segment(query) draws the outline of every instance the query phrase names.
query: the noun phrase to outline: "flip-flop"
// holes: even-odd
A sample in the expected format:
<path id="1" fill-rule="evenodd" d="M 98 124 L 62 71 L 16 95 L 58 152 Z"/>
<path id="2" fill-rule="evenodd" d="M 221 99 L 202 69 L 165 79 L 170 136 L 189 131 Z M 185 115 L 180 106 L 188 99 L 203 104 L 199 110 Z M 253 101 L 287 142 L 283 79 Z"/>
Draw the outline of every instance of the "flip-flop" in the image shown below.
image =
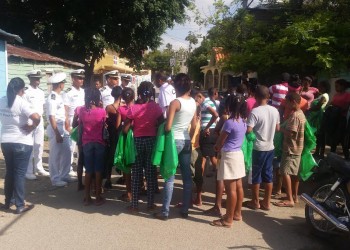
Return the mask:
<path id="1" fill-rule="evenodd" d="M 287 203 L 284 201 L 280 201 L 282 202 L 274 202 L 273 205 L 280 207 L 290 207 L 288 208 L 294 207 L 294 204 Z"/>
<path id="2" fill-rule="evenodd" d="M 260 209 L 265 211 L 269 211 L 270 209 L 270 208 L 265 206 L 265 204 L 264 206 L 260 200 L 259 205 L 260 203 Z"/>
<path id="3" fill-rule="evenodd" d="M 218 217 L 222 217 L 222 214 L 220 209 L 216 207 L 213 207 L 203 212 L 205 215 Z"/>
<path id="4" fill-rule="evenodd" d="M 211 226 L 220 227 L 227 228 L 231 228 L 232 226 L 232 224 L 226 224 L 224 220 L 222 219 L 218 219 L 220 220 L 215 220 L 209 223 Z"/>
<path id="5" fill-rule="evenodd" d="M 260 207 L 256 207 L 250 202 L 252 201 L 246 201 L 242 203 L 242 206 L 253 210 L 258 210 L 259 208 Z"/>

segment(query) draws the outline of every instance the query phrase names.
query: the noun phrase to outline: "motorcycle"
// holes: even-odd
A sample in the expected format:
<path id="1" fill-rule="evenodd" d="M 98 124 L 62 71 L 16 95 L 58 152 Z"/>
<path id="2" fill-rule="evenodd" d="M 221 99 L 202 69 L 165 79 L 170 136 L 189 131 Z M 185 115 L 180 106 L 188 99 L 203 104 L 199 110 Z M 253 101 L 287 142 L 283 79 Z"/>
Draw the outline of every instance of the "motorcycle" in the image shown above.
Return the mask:
<path id="1" fill-rule="evenodd" d="M 304 192 L 301 196 L 301 199 L 306 202 L 305 211 L 306 222 L 311 228 L 313 232 L 320 236 L 329 236 L 337 234 L 346 233 L 350 233 L 350 162 L 346 162 L 343 158 L 333 153 L 329 153 L 326 159 L 331 169 L 337 177 L 335 182 L 320 184 L 310 196 Z"/>

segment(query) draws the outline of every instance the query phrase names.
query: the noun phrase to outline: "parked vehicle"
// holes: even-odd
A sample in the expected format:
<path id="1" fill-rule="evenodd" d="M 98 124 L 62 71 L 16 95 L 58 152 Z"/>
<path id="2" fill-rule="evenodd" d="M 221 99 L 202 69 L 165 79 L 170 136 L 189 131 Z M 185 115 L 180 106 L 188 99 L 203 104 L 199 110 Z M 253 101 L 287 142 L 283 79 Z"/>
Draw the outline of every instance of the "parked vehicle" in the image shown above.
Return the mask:
<path id="1" fill-rule="evenodd" d="M 320 236 L 328 236 L 336 234 L 346 233 L 350 233 L 350 162 L 345 161 L 343 158 L 333 153 L 329 153 L 326 160 L 337 177 L 335 181 L 321 184 L 315 190 L 311 195 L 303 193 L 300 198 L 306 202 L 305 212 L 306 222 L 311 228 L 313 232 Z M 330 176 L 329 180 L 334 179 Z"/>

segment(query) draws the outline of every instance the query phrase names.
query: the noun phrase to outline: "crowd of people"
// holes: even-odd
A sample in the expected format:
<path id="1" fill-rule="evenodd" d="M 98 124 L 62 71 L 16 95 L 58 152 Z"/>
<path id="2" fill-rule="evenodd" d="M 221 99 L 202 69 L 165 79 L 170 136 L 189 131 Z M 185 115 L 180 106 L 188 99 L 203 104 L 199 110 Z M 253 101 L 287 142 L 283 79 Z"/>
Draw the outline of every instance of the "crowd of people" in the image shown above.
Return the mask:
<path id="1" fill-rule="evenodd" d="M 182 202 L 178 204 L 181 217 L 188 218 L 191 205 L 201 206 L 205 168 L 209 159 L 211 168 L 206 171 L 216 176 L 215 205 L 204 213 L 220 217 L 209 224 L 219 227 L 231 227 L 234 221 L 242 220 L 241 208 L 270 210 L 272 195 L 282 200 L 272 203 L 279 207 L 293 207 L 298 201 L 299 174 L 301 157 L 304 145 L 304 129 L 307 122 L 314 128 L 317 139 L 317 146 L 314 152 L 314 157 L 323 158 L 325 154 L 325 146 L 330 144 L 330 151 L 335 153 L 338 143 L 342 145 L 344 158 L 349 159 L 349 114 L 350 100 L 349 83 L 343 79 L 336 80 L 334 97 L 330 99 L 330 82 L 320 81 L 316 89 L 310 76 L 300 79 L 298 75 L 282 74 L 280 83 L 269 87 L 244 81 L 237 88 L 232 86 L 221 96 L 216 88 L 208 88 L 207 94 L 193 89 L 188 75 L 181 73 L 172 78 L 157 72 L 153 83 L 145 81 L 138 86 L 136 94 L 126 79 L 116 71 L 106 72 L 106 87 L 93 84 L 83 89 L 84 70 L 76 70 L 71 73 L 73 85 L 65 91 L 66 73 L 57 73 L 48 79 L 53 88 L 45 102 L 44 93 L 38 88 L 42 72 L 33 70 L 27 74 L 31 84 L 26 88 L 22 79 L 14 77 L 8 85 L 7 95 L 0 99 L 1 145 L 6 164 L 5 189 L 5 210 L 15 204 L 17 213 L 22 213 L 34 207 L 24 202 L 24 180 L 36 178 L 35 174 L 50 176 L 52 185 L 59 187 L 74 181 L 78 181 L 78 190 L 84 190 L 83 204 L 87 206 L 93 203 L 97 206 L 104 204 L 103 190 L 112 188 L 112 170 L 116 163 L 115 159 L 123 136 L 132 134 L 134 161 L 123 170 L 122 182 L 126 187 L 126 192 L 119 199 L 129 203 L 128 211 L 136 214 L 139 210 L 139 195 L 144 192 L 147 196 L 147 209 L 154 212 L 154 217 L 161 220 L 167 220 L 169 216 L 176 170 L 164 177 L 164 182 L 162 206 L 158 212 L 153 196 L 159 192 L 157 169 L 153 160 L 159 137 L 164 136 L 167 143 L 173 144 L 176 157 L 165 164 L 165 168 L 175 162 L 180 170 L 183 184 Z M 48 122 L 47 129 L 50 151 L 48 173 L 42 166 L 44 123 L 42 117 L 45 109 Z M 251 155 L 244 155 L 241 148 L 248 134 L 255 134 Z M 274 140 L 277 131 L 283 132 L 282 156 L 276 158 Z M 244 202 L 243 178 L 247 175 L 252 192 L 252 199 Z M 72 171 L 73 153 L 78 148 L 77 175 Z M 226 214 L 222 214 L 222 196 L 227 193 Z M 251 170 L 247 172 L 245 157 L 252 158 Z M 265 190 L 263 200 L 258 196 L 261 184 Z M 196 196 L 192 197 L 193 184 L 195 184 Z M 155 96 L 155 85 L 159 90 L 159 97 Z M 287 197 L 281 196 L 283 186 Z M 74 132 L 78 137 L 72 140 Z"/>

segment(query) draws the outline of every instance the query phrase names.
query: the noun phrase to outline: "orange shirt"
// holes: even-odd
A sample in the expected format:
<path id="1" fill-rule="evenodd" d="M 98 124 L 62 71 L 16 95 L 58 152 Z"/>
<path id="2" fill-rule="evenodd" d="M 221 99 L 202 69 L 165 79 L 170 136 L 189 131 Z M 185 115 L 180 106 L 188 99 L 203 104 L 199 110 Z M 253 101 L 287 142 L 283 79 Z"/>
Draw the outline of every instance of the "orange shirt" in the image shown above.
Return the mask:
<path id="1" fill-rule="evenodd" d="M 283 117 L 283 121 L 284 121 L 289 118 L 289 117 L 292 113 L 293 112 L 290 108 L 285 106 L 285 99 L 284 99 L 281 104 L 280 107 L 284 109 Z M 303 112 L 307 111 L 309 107 L 308 104 L 307 100 L 302 97 L 301 96 L 300 108 Z"/>

